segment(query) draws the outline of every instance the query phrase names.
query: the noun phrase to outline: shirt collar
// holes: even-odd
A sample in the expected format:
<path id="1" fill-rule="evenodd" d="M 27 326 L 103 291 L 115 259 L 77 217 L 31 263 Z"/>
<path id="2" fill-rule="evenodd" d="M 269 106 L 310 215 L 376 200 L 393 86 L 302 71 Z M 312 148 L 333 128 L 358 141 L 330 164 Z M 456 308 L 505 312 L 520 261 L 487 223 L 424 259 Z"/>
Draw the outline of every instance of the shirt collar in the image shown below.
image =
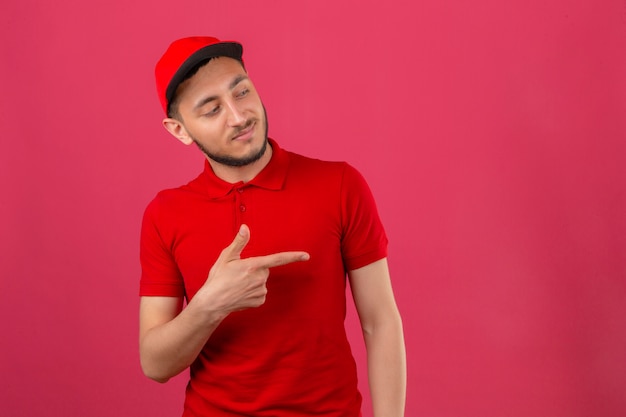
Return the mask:
<path id="1" fill-rule="evenodd" d="M 234 184 L 223 180 L 215 175 L 207 159 L 202 175 L 207 187 L 207 192 L 210 198 L 220 198 L 225 196 L 234 190 L 246 186 L 253 186 L 270 190 L 279 190 L 283 188 L 289 164 L 289 157 L 288 152 L 279 147 L 277 143 L 272 139 L 268 138 L 269 144 L 272 148 L 272 156 L 268 164 L 252 180 L 247 183 L 239 182 Z"/>

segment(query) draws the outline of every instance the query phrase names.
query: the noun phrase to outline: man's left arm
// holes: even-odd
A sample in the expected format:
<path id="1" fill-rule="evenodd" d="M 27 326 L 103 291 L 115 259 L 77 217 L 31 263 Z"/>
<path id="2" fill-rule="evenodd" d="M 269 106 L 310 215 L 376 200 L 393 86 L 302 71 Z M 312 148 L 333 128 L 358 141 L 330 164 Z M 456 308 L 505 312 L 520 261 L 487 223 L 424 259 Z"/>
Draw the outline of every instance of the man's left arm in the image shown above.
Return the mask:
<path id="1" fill-rule="evenodd" d="M 401 318 L 393 294 L 387 260 L 382 259 L 364 267 L 349 271 L 350 285 L 362 328 L 367 352 L 368 371 L 369 383 L 373 406 L 374 417 L 400 417 L 404 415 L 406 392 L 406 356 Z"/>

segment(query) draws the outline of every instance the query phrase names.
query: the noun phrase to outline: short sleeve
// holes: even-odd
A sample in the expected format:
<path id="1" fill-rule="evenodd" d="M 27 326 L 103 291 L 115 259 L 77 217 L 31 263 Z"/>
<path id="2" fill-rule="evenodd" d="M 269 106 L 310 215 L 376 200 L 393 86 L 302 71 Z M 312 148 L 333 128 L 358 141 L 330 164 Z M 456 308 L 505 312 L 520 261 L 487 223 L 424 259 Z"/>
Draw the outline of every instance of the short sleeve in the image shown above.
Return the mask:
<path id="1" fill-rule="evenodd" d="M 162 216 L 159 215 L 161 209 L 158 195 L 146 208 L 143 218 L 140 239 L 140 260 L 142 270 L 140 284 L 140 296 L 167 296 L 182 297 L 184 293 L 184 282 L 171 251 L 171 246 L 164 237 L 167 226 Z"/>
<path id="2" fill-rule="evenodd" d="M 342 215 L 342 254 L 347 271 L 357 269 L 384 258 L 387 256 L 388 239 L 378 213 L 374 198 L 367 183 L 361 174 L 352 166 L 345 164 L 342 180 L 341 193 Z"/>

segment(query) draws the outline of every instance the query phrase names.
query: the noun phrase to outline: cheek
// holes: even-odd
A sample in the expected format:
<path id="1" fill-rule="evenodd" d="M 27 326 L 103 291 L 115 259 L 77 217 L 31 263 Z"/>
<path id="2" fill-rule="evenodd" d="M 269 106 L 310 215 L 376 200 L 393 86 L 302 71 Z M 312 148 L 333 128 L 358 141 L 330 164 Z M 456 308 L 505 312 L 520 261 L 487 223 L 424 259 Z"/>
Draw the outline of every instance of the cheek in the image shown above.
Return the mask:
<path id="1" fill-rule="evenodd" d="M 204 121 L 202 122 L 197 122 L 187 126 L 187 129 L 193 138 L 204 143 L 213 141 L 220 138 L 224 134 L 224 130 L 220 128 L 220 124 L 213 121 Z"/>
<path id="2" fill-rule="evenodd" d="M 265 111 L 262 102 L 259 100 L 257 100 L 249 106 L 250 110 L 255 116 L 258 119 L 264 120 L 265 118 Z"/>
<path id="3" fill-rule="evenodd" d="M 263 113 L 263 105 L 259 95 L 255 92 L 257 91 L 252 91 L 248 97 L 248 98 L 245 103 L 245 107 L 252 110 L 256 113 Z"/>

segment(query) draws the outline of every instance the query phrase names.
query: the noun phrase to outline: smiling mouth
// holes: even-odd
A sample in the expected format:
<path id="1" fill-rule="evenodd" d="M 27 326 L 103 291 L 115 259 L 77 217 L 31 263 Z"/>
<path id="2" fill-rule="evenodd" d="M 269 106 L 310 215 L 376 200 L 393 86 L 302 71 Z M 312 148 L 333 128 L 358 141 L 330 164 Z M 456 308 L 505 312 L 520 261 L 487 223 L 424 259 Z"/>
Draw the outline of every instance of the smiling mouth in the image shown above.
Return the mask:
<path id="1" fill-rule="evenodd" d="M 250 121 L 246 126 L 240 130 L 233 136 L 231 140 L 234 140 L 249 139 L 252 133 L 256 123 L 254 121 Z"/>

